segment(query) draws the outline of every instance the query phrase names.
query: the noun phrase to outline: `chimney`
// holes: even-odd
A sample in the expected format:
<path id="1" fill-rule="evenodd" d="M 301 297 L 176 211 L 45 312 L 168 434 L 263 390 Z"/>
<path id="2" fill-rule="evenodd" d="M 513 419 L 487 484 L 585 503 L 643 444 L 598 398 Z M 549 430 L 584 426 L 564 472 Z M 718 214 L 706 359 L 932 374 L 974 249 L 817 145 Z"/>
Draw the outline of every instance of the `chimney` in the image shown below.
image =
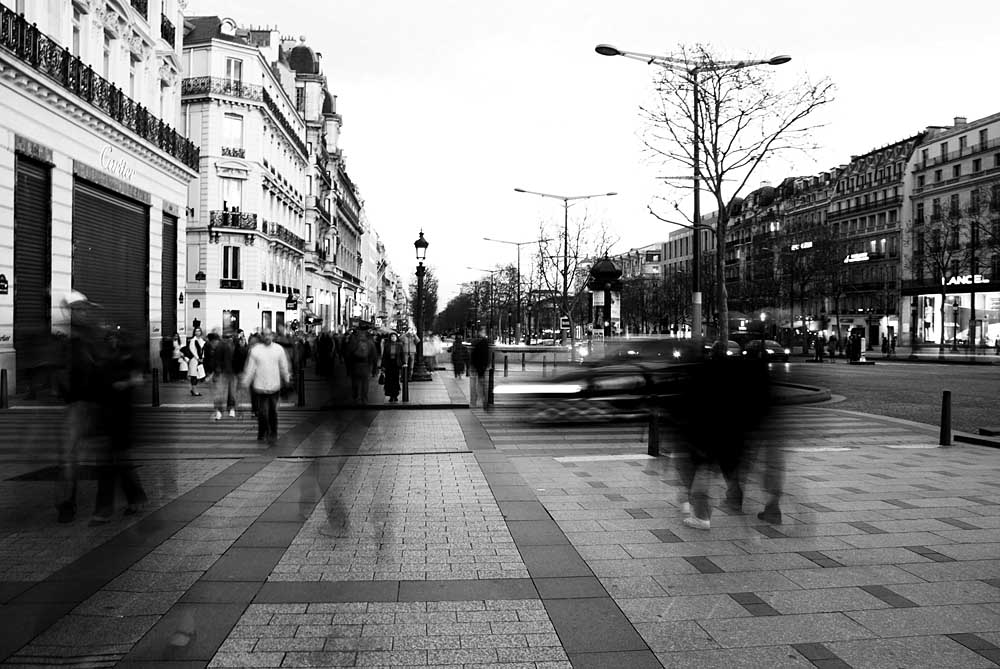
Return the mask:
<path id="1" fill-rule="evenodd" d="M 962 126 L 967 125 L 968 121 L 967 122 L 967 117 L 957 116 L 954 119 L 954 126 L 958 127 Z"/>

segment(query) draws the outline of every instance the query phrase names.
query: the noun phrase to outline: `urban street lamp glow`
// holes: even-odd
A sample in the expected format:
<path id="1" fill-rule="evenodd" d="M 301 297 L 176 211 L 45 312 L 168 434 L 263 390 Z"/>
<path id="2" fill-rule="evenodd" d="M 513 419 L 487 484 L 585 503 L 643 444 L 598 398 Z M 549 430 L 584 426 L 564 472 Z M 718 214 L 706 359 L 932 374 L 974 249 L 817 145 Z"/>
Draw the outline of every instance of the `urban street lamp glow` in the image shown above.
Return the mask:
<path id="1" fill-rule="evenodd" d="M 423 324 L 424 277 L 426 273 L 426 269 L 423 264 L 429 244 L 425 238 L 422 229 L 418 238 L 414 243 L 418 264 L 416 270 L 416 275 L 418 280 L 417 289 L 416 322 L 417 336 L 414 366 L 411 377 L 411 381 L 431 381 L 431 375 L 427 368 L 423 353 Z"/>
<path id="2" fill-rule="evenodd" d="M 419 238 L 414 243 L 416 254 L 417 261 L 422 263 L 426 257 L 427 248 L 429 244 L 424 237 L 422 229 L 419 234 Z"/>

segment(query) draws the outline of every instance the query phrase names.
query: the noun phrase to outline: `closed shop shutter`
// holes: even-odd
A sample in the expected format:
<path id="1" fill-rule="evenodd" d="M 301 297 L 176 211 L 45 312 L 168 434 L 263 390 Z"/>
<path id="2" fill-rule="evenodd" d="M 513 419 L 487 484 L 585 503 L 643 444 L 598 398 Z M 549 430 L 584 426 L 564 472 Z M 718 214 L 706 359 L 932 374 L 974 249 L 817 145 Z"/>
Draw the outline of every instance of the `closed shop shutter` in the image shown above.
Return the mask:
<path id="1" fill-rule="evenodd" d="M 162 328 L 162 336 L 172 336 L 176 330 L 178 289 L 177 284 L 177 217 L 163 213 L 163 240 L 161 280 Z"/>
<path id="2" fill-rule="evenodd" d="M 51 329 L 51 305 L 50 288 L 51 266 L 51 191 L 50 168 L 18 155 L 16 159 L 16 182 L 14 200 L 14 255 L 12 284 L 14 309 L 13 342 L 16 353 L 16 393 L 25 393 L 46 385 L 47 377 L 43 369 L 46 362 L 46 346 Z"/>
<path id="3" fill-rule="evenodd" d="M 149 342 L 148 309 L 149 244 L 148 207 L 89 183 L 77 179 L 74 184 L 73 213 L 73 251 L 72 274 L 73 288 L 82 292 L 92 301 L 103 306 L 97 316 L 109 327 L 119 327 L 131 337 L 137 355 L 147 366 Z"/>

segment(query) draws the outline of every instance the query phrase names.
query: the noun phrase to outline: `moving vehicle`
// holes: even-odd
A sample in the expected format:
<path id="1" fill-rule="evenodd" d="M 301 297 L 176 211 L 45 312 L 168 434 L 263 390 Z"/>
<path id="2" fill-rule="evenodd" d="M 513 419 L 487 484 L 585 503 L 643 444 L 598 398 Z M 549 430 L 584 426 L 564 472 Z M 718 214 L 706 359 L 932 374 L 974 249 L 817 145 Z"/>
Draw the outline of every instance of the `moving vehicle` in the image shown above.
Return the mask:
<path id="1" fill-rule="evenodd" d="M 785 347 L 773 340 L 764 340 L 756 339 L 748 341 L 744 350 L 743 355 L 751 359 L 761 359 L 769 361 L 788 362 L 791 350 Z"/>

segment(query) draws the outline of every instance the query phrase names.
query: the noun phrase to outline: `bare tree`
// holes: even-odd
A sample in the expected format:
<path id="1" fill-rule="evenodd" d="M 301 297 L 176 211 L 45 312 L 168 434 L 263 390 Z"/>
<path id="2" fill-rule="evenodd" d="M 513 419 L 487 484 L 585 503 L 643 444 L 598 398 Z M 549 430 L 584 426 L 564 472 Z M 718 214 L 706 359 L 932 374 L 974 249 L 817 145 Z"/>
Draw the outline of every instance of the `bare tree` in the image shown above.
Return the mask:
<path id="1" fill-rule="evenodd" d="M 780 155 L 815 148 L 810 136 L 818 125 L 809 120 L 818 109 L 832 101 L 834 86 L 827 78 L 814 83 L 804 79 L 788 88 L 780 88 L 774 83 L 772 70 L 765 67 L 746 67 L 746 61 L 722 61 L 707 45 L 680 46 L 675 58 L 687 68 L 664 68 L 656 81 L 657 104 L 641 108 L 646 123 L 645 144 L 655 158 L 674 171 L 681 167 L 692 171 L 697 163 L 704 187 L 713 198 L 718 214 L 714 229 L 718 252 L 714 254 L 715 293 L 720 338 L 728 339 L 728 308 L 724 268 L 725 246 L 732 203 L 762 164 Z M 662 221 L 688 228 L 709 227 L 682 212 L 675 200 L 672 213 L 664 214 L 650 205 L 650 213 Z M 698 123 L 698 144 L 695 148 L 695 119 Z M 688 191 L 692 185 L 676 186 Z M 698 90 L 696 108 L 694 92 Z"/>

